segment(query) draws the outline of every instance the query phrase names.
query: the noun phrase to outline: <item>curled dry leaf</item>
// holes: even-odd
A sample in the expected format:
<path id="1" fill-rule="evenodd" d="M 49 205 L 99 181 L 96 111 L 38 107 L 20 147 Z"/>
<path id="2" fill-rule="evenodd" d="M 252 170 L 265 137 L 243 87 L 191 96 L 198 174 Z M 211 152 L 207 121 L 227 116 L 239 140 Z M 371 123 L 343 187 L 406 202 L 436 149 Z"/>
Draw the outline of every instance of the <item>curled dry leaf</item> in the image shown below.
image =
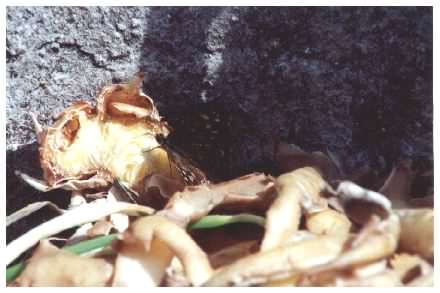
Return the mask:
<path id="1" fill-rule="evenodd" d="M 156 260 L 156 250 L 169 250 L 172 252 L 167 259 L 161 258 L 162 263 L 166 263 L 166 266 L 161 266 L 156 278 L 154 279 L 155 285 L 159 285 L 165 273 L 165 269 L 170 263 L 173 255 L 177 256 L 184 268 L 186 276 L 191 283 L 196 286 L 200 285 L 206 281 L 212 274 L 212 269 L 207 256 L 203 251 L 187 233 L 183 229 L 164 217 L 158 216 L 149 216 L 136 220 L 130 227 L 128 231 L 124 233 L 123 243 L 128 246 L 135 245 L 143 250 L 139 253 L 145 253 L 140 257 L 144 260 L 143 267 L 157 271 Z M 155 247 L 151 245 L 156 241 L 162 241 Z M 152 256 L 152 258 L 145 258 L 146 254 Z"/>
<path id="2" fill-rule="evenodd" d="M 274 201 L 267 212 L 266 226 L 266 230 L 261 247 L 262 252 L 268 250 L 278 247 L 287 241 L 294 233 L 298 231 L 302 213 L 301 212 L 302 209 L 309 213 L 316 212 L 322 210 L 327 209 L 327 203 L 324 198 L 320 198 L 320 193 L 325 188 L 326 183 L 314 168 L 305 167 L 283 175 L 279 176 L 275 183 L 275 187 L 278 192 L 278 196 Z"/>
<path id="3" fill-rule="evenodd" d="M 228 205 L 239 204 L 253 202 L 258 206 L 262 202 L 266 203 L 270 201 L 267 197 L 273 198 L 271 194 L 267 192 L 273 185 L 272 179 L 260 173 L 255 173 L 246 175 L 233 180 L 217 184 L 205 184 L 197 186 L 188 186 L 183 191 L 175 193 L 169 201 L 163 210 L 159 211 L 158 214 L 168 218 L 178 224 L 182 227 L 186 227 L 191 222 L 197 220 L 208 214 L 214 208 L 224 203 Z"/>
<path id="4" fill-rule="evenodd" d="M 399 249 L 404 252 L 419 254 L 421 256 L 430 261 L 433 260 L 434 254 L 434 213 L 433 209 L 402 209 L 395 211 L 400 218 L 401 228 L 399 243 Z"/>
<path id="5" fill-rule="evenodd" d="M 102 259 L 98 259 L 78 256 L 63 250 L 60 250 L 47 241 L 42 241 L 33 255 L 30 259 L 25 269 L 15 282 L 19 286 L 42 286 L 46 287 L 53 286 L 81 286 L 85 287 L 98 286 L 107 286 L 113 273 L 113 268 L 111 264 Z"/>
<path id="6" fill-rule="evenodd" d="M 118 84 L 104 87 L 97 97 L 97 104 L 96 108 L 85 102 L 78 102 L 72 106 L 65 109 L 53 126 L 49 127 L 43 131 L 37 130 L 41 141 L 40 146 L 40 160 L 44 173 L 44 177 L 49 187 L 79 190 L 90 188 L 97 189 L 109 187 L 116 177 L 138 193 L 143 193 L 143 179 L 153 173 L 158 173 L 183 180 L 171 166 L 167 152 L 160 146 L 155 137 L 159 135 L 167 137 L 169 130 L 167 124 L 163 122 L 151 98 L 142 93 L 141 89 L 142 75 L 137 75 L 133 80 L 126 84 Z"/>

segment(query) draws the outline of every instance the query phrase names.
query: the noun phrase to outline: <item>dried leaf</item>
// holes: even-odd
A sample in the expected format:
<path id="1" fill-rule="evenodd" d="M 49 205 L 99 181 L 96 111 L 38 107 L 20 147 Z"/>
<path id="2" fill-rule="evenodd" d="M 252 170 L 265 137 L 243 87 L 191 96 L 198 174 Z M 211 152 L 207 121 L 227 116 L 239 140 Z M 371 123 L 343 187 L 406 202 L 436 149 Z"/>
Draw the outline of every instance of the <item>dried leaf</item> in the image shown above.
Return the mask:
<path id="1" fill-rule="evenodd" d="M 41 137 L 40 154 L 41 165 L 43 169 L 46 186 L 36 184 L 32 185 L 47 189 L 61 188 L 72 190 L 97 189 L 108 189 L 116 178 L 138 193 L 143 193 L 143 181 L 145 177 L 154 173 L 169 175 L 183 182 L 183 179 L 171 164 L 166 150 L 160 147 L 156 139 L 157 135 L 167 136 L 169 132 L 167 124 L 163 122 L 151 98 L 142 93 L 141 88 L 142 77 L 138 75 L 130 82 L 126 84 L 111 85 L 104 88 L 97 97 L 97 106 L 95 107 L 85 102 L 79 102 L 72 106 L 65 109 L 53 126 L 46 129 L 44 137 Z"/>

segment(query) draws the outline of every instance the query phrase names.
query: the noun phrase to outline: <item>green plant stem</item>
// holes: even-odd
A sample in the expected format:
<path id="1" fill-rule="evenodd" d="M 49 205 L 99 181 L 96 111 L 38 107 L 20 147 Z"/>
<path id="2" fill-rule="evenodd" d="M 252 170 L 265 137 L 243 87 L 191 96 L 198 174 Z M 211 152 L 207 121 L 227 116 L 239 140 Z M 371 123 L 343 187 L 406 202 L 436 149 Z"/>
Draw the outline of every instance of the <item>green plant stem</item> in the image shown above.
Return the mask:
<path id="1" fill-rule="evenodd" d="M 64 247 L 62 249 L 70 252 L 76 254 L 83 254 L 92 251 L 96 249 L 105 247 L 109 245 L 117 238 L 118 234 L 109 234 L 111 235 L 102 236 L 89 240 L 83 241 L 79 243 Z M 6 282 L 9 283 L 19 276 L 26 266 L 24 261 L 11 266 L 7 268 L 6 273 Z"/>
<path id="2" fill-rule="evenodd" d="M 235 223 L 252 223 L 264 227 L 265 223 L 265 217 L 242 213 L 244 214 L 232 215 L 208 215 L 189 225 L 188 228 L 192 230 L 203 229 L 209 229 L 216 228 Z M 96 249 L 105 247 L 109 245 L 117 238 L 117 234 L 109 234 L 111 235 L 102 236 L 62 248 L 62 249 L 75 254 L 83 254 L 92 251 Z M 17 278 L 25 268 L 25 260 L 14 265 L 9 266 L 6 271 L 6 282 L 9 283 Z"/>
<path id="3" fill-rule="evenodd" d="M 208 215 L 193 223 L 188 226 L 189 229 L 208 229 L 215 228 L 235 223 L 251 223 L 259 225 L 264 227 L 265 223 L 265 218 L 263 217 L 250 214 L 239 214 L 237 215 Z"/>

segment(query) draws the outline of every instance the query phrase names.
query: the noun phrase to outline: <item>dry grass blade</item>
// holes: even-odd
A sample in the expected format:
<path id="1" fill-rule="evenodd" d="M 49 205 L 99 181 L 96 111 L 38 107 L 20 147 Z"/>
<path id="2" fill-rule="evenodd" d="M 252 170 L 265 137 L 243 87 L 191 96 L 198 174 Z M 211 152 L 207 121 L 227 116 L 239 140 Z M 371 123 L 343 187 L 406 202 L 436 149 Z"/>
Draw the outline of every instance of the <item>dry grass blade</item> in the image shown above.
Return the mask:
<path id="1" fill-rule="evenodd" d="M 7 217 L 6 222 L 6 226 L 8 226 L 21 219 L 22 219 L 39 210 L 42 208 L 47 206 L 53 209 L 59 213 L 62 214 L 66 211 L 60 208 L 56 205 L 49 201 L 40 201 L 42 202 L 37 202 L 30 204 L 8 216 Z"/>
<path id="2" fill-rule="evenodd" d="M 119 202 L 100 202 L 83 205 L 73 210 L 67 212 L 44 223 L 29 231 L 20 237 L 12 241 L 6 248 L 6 265 L 8 265 L 22 253 L 36 244 L 42 239 L 46 238 L 62 231 L 88 222 L 92 222 L 111 214 L 119 212 L 130 213 L 135 213 L 152 214 L 155 210 L 144 206 Z"/>

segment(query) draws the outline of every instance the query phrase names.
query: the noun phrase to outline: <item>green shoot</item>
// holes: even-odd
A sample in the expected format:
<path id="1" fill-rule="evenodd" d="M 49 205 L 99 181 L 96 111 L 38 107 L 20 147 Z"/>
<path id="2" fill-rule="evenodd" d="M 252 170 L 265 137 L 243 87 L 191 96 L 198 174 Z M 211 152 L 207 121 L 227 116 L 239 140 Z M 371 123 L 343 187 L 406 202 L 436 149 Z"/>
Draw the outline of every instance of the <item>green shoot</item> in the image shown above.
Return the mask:
<path id="1" fill-rule="evenodd" d="M 64 247 L 63 250 L 65 250 L 75 254 L 83 254 L 92 251 L 96 249 L 105 247 L 109 245 L 117 238 L 118 234 L 109 234 L 111 235 L 101 236 L 93 239 L 80 242 L 79 243 Z M 6 273 L 6 282 L 9 283 L 16 279 L 25 268 L 25 262 L 20 262 L 7 268 Z"/>

